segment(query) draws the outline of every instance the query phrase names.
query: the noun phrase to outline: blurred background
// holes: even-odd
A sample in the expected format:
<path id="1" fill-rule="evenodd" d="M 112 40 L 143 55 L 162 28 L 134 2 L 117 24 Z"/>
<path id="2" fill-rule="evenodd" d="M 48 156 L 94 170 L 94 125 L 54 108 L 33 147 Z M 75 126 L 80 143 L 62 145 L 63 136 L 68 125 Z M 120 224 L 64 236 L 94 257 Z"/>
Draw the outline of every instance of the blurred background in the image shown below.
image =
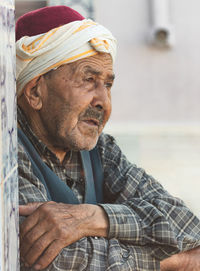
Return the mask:
<path id="1" fill-rule="evenodd" d="M 77 10 L 87 18 L 91 18 L 109 28 L 118 41 L 118 53 L 115 65 L 116 80 L 112 91 L 113 103 L 113 112 L 105 131 L 114 135 L 118 143 L 130 161 L 145 169 L 148 173 L 161 182 L 170 193 L 183 199 L 200 218 L 200 206 L 199 202 L 200 194 L 200 81 L 200 19 L 199 12 L 200 4 L 199 0 L 92 0 L 52 0 L 40 1 L 16 0 L 16 18 L 28 11 L 49 5 L 67 5 Z"/>

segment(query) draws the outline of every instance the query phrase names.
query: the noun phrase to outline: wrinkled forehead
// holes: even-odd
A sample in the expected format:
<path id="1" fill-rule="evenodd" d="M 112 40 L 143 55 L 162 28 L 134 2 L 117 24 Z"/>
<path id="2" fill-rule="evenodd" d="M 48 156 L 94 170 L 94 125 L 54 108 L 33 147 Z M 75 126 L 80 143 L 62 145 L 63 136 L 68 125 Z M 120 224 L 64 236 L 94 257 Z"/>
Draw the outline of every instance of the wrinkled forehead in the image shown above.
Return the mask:
<path id="1" fill-rule="evenodd" d="M 113 68 L 113 63 L 111 55 L 107 53 L 98 53 L 97 55 L 86 58 L 81 61 L 78 62 L 80 63 L 76 63 L 77 65 L 76 64 L 77 69 L 82 70 L 83 73 L 85 74 L 89 74 L 97 76 L 111 77 L 114 79 Z"/>
<path id="2" fill-rule="evenodd" d="M 75 61 L 71 63 L 65 64 L 55 69 L 53 69 L 45 74 L 45 76 L 52 77 L 52 75 L 56 76 L 59 74 L 69 74 L 76 76 L 77 74 L 77 76 L 81 74 L 92 74 L 98 76 L 104 76 L 109 78 L 114 81 L 115 76 L 113 70 L 113 63 L 111 55 L 107 53 L 97 53 L 96 55 L 85 58 Z"/>

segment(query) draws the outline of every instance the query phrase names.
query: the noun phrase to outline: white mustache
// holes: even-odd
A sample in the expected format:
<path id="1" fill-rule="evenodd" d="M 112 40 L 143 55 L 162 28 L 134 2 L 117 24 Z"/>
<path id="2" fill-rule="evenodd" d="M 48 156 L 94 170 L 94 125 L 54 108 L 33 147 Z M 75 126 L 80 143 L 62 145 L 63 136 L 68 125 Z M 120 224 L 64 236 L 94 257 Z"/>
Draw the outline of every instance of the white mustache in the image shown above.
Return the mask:
<path id="1" fill-rule="evenodd" d="M 85 112 L 81 115 L 80 119 L 87 119 L 91 118 L 97 120 L 100 126 L 101 125 L 103 124 L 104 116 L 104 111 L 100 111 L 94 108 L 88 107 L 90 108 L 87 108 Z"/>

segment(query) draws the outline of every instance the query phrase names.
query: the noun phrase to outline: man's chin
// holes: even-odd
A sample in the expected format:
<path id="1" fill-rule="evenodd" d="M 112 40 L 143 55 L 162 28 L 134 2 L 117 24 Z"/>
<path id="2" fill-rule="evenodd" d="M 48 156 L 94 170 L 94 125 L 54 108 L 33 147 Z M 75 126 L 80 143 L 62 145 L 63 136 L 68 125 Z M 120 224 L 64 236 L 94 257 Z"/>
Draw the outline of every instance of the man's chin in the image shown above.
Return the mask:
<path id="1" fill-rule="evenodd" d="M 97 139 L 89 140 L 84 140 L 84 143 L 83 141 L 75 140 L 64 142 L 60 145 L 59 146 L 57 145 L 55 146 L 54 144 L 54 149 L 59 149 L 65 151 L 70 151 L 68 150 L 77 151 L 85 150 L 89 151 L 93 149 L 96 145 L 98 140 L 98 137 L 95 138 Z"/>
<path id="2" fill-rule="evenodd" d="M 91 150 L 96 146 L 98 138 L 95 142 L 88 144 L 88 143 L 83 145 L 78 149 L 80 150 L 85 150 L 90 151 Z"/>
<path id="3" fill-rule="evenodd" d="M 85 150 L 89 151 L 93 149 L 96 145 L 99 137 L 98 135 L 97 137 L 84 140 L 85 141 L 80 140 L 83 142 L 77 142 L 77 145 L 76 143 L 73 149 L 77 151 Z"/>

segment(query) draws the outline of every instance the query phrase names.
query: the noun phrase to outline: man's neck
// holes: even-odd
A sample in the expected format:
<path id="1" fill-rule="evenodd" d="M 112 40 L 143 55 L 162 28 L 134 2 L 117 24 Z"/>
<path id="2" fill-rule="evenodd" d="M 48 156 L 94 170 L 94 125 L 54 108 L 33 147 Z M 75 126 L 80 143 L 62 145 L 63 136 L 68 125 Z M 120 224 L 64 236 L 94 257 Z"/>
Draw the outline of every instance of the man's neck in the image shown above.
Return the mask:
<path id="1" fill-rule="evenodd" d="M 39 120 L 36 120 L 32 119 L 30 126 L 32 130 L 35 134 L 47 147 L 51 152 L 55 154 L 55 155 L 61 163 L 62 163 L 66 155 L 67 151 L 59 148 L 54 147 L 52 143 L 51 145 L 49 138 L 48 140 L 48 135 L 42 130 L 39 124 Z"/>
<path id="2" fill-rule="evenodd" d="M 55 154 L 56 158 L 57 157 L 61 164 L 62 164 L 63 161 L 66 155 L 67 151 L 65 151 L 55 148 L 54 147 L 47 144 L 46 145 L 51 152 Z M 45 143 L 44 140 L 43 142 Z"/>

